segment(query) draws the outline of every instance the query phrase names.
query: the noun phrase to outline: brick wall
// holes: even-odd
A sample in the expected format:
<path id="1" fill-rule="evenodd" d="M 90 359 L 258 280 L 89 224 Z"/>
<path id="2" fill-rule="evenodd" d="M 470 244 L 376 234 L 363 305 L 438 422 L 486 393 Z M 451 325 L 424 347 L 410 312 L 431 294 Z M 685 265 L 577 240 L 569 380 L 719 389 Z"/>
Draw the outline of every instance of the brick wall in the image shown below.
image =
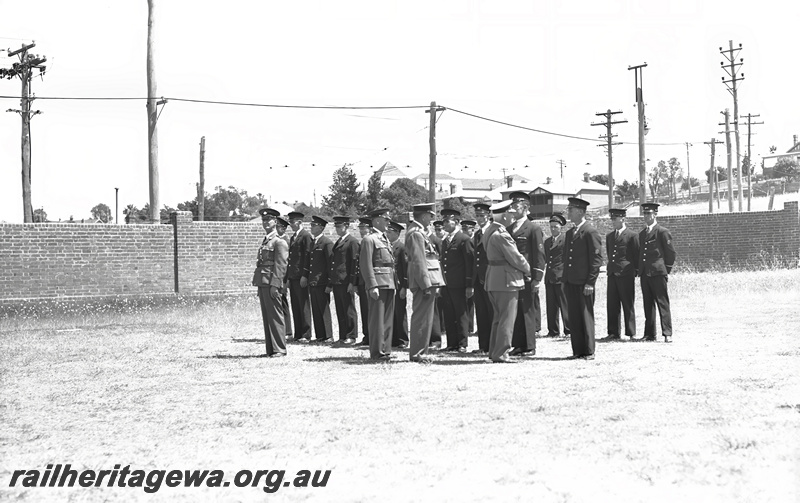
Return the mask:
<path id="1" fill-rule="evenodd" d="M 176 212 L 173 225 L 31 224 L 0 224 L 0 302 L 16 302 L 26 299 L 54 298 L 61 299 L 172 294 L 175 290 L 175 238 L 177 234 L 178 283 L 180 294 L 252 292 L 250 284 L 258 247 L 264 235 L 260 223 L 208 222 L 192 222 L 188 212 Z M 727 261 L 735 267 L 744 265 L 761 251 L 797 262 L 800 252 L 800 210 L 796 201 L 786 203 L 781 211 L 660 217 L 659 222 L 671 230 L 678 257 L 676 267 L 688 264 L 703 268 L 711 261 Z M 609 219 L 602 218 L 593 221 L 603 235 L 611 230 Z M 644 226 L 641 217 L 633 216 L 628 219 L 629 226 L 637 231 Z M 335 240 L 333 226 L 329 225 L 325 231 Z M 549 235 L 548 221 L 539 220 L 545 231 Z M 358 236 L 358 231 L 352 225 L 351 234 Z"/>

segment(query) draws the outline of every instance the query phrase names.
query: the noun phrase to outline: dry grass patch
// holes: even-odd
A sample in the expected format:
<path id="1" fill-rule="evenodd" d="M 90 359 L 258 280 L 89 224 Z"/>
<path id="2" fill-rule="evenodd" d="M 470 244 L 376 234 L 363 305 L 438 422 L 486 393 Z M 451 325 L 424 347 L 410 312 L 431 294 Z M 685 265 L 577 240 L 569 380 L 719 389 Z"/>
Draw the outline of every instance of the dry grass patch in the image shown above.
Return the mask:
<path id="1" fill-rule="evenodd" d="M 13 469 L 43 469 L 46 463 L 70 463 L 78 467 L 109 469 L 116 463 L 142 469 L 225 469 L 229 478 L 239 469 L 333 470 L 327 488 L 283 488 L 271 497 L 288 500 L 343 501 L 389 500 L 412 501 L 516 500 L 569 501 L 672 501 L 681 500 L 786 501 L 798 498 L 797 472 L 800 381 L 797 371 L 800 292 L 800 270 L 749 273 L 679 274 L 670 278 L 676 343 L 598 343 L 596 361 L 564 360 L 571 353 L 567 339 L 539 339 L 538 355 L 514 365 L 493 365 L 471 355 L 436 355 L 432 365 L 409 364 L 404 351 L 392 363 L 370 364 L 365 350 L 291 344 L 287 359 L 265 359 L 260 315 L 255 297 L 130 309 L 122 314 L 110 311 L 69 313 L 43 319 L 18 316 L 0 320 L 0 376 L 3 394 L 0 404 L 0 477 L 6 495 L 22 500 L 145 500 L 153 497 L 135 488 L 7 488 Z M 158 497 L 165 500 L 264 500 L 261 488 L 186 489 L 161 487 Z M 605 296 L 597 296 L 597 338 L 605 336 Z M 637 321 L 641 335 L 643 320 L 640 306 Z"/>

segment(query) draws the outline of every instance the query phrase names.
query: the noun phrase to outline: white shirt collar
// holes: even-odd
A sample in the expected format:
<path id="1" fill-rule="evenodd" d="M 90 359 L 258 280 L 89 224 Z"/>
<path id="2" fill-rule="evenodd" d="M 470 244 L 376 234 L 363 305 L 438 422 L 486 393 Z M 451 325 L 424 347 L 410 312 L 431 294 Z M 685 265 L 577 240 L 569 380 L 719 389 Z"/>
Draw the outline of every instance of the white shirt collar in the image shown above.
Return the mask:
<path id="1" fill-rule="evenodd" d="M 580 224 L 578 224 L 575 228 L 575 232 L 577 232 L 586 222 L 585 218 L 584 220 L 582 220 Z"/>
<path id="2" fill-rule="evenodd" d="M 657 221 L 654 221 L 653 224 L 652 224 L 647 227 L 648 231 L 648 232 L 652 232 L 652 231 L 657 224 Z"/>

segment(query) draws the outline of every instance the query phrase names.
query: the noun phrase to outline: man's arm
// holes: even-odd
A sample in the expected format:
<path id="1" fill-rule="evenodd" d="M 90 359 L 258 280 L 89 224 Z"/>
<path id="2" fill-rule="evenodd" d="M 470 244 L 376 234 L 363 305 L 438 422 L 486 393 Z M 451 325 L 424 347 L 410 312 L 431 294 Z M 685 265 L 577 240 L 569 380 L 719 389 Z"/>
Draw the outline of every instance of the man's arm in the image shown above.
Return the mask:
<path id="1" fill-rule="evenodd" d="M 507 233 L 496 233 L 501 239 L 498 244 L 505 259 L 511 266 L 523 272 L 524 275 L 530 275 L 530 265 L 526 259 L 518 250 L 514 239 Z"/>
<path id="2" fill-rule="evenodd" d="M 592 229 L 592 232 L 585 233 L 586 237 L 587 255 L 589 262 L 589 268 L 586 283 L 587 285 L 594 286 L 598 276 L 602 263 L 602 239 L 600 234 L 596 229 Z"/>
<path id="3" fill-rule="evenodd" d="M 667 229 L 663 229 L 663 231 L 661 234 L 662 248 L 664 252 L 664 259 L 666 268 L 668 274 L 671 273 L 676 257 L 676 253 L 672 244 L 672 238 L 670 233 Z"/>
<path id="4" fill-rule="evenodd" d="M 532 280 L 537 283 L 541 281 L 544 274 L 544 270 L 546 262 L 544 248 L 544 244 L 543 232 L 540 226 L 533 224 L 533 230 L 530 234 L 531 238 L 531 260 L 530 264 Z"/>

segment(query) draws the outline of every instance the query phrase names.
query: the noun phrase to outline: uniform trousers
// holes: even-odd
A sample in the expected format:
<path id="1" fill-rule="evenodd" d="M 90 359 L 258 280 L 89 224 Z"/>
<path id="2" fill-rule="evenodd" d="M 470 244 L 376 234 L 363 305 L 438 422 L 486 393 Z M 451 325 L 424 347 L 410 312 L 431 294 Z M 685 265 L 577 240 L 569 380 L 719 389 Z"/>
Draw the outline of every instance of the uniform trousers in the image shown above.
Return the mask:
<path id="1" fill-rule="evenodd" d="M 407 298 L 401 298 L 399 294 L 400 290 L 396 290 L 394 310 L 392 346 L 402 345 L 409 345 L 409 329 L 407 311 Z M 408 289 L 405 294 L 408 295 Z"/>
<path id="2" fill-rule="evenodd" d="M 382 356 L 391 354 L 391 343 L 393 326 L 395 289 L 378 289 L 379 294 L 378 299 L 374 299 L 369 295 L 368 317 L 370 337 L 369 341 L 370 357 L 374 359 Z"/>
<path id="3" fill-rule="evenodd" d="M 536 308 L 535 299 L 538 298 L 538 294 L 534 296 L 532 283 L 526 281 L 523 289 L 518 292 L 518 305 L 514 327 L 512 341 L 512 346 L 517 349 L 535 352 L 536 346 Z"/>
<path id="4" fill-rule="evenodd" d="M 311 317 L 308 286 L 304 288 L 300 286 L 300 279 L 290 279 L 289 284 L 291 307 L 295 330 L 294 334 L 296 339 L 304 338 L 310 341 L 311 335 Z"/>
<path id="5" fill-rule="evenodd" d="M 348 284 L 339 284 L 337 285 L 332 285 L 332 290 L 339 329 L 339 340 L 342 341 L 346 339 L 353 339 L 357 338 L 358 330 L 358 318 L 355 306 L 355 302 L 354 293 L 348 292 Z"/>
<path id="6" fill-rule="evenodd" d="M 314 333 L 317 341 L 329 340 L 332 336 L 332 321 L 330 307 L 330 294 L 325 292 L 326 286 L 309 286 L 311 304 L 311 308 L 314 327 Z"/>
<path id="7" fill-rule="evenodd" d="M 258 293 L 264 328 L 266 348 L 266 354 L 269 356 L 276 353 L 281 353 L 286 354 L 285 328 L 283 308 L 280 300 L 274 300 L 270 294 L 270 286 L 258 287 Z"/>
<path id="8" fill-rule="evenodd" d="M 656 335 L 656 307 L 657 307 L 661 322 L 662 336 L 672 336 L 672 328 L 670 304 L 667 285 L 668 281 L 668 276 L 664 275 L 658 276 L 645 276 L 641 276 L 641 286 L 644 306 L 645 320 L 644 338 L 654 338 Z"/>
<path id="9" fill-rule="evenodd" d="M 475 332 L 475 327 L 474 323 L 475 319 L 475 313 L 474 292 L 472 297 L 467 298 L 467 306 L 468 328 L 468 334 L 472 335 L 471 334 Z"/>
<path id="10" fill-rule="evenodd" d="M 547 312 L 548 336 L 557 336 L 560 334 L 559 321 L 559 311 L 563 322 L 565 336 L 570 334 L 569 323 L 569 318 L 565 292 L 562 283 L 546 283 L 545 288 Z"/>
<path id="11" fill-rule="evenodd" d="M 612 274 L 608 276 L 607 293 L 607 327 L 609 336 L 621 336 L 620 315 L 620 304 L 624 317 L 625 335 L 633 337 L 636 333 L 635 313 L 634 309 L 635 291 L 635 279 L 634 275 L 618 276 Z"/>
<path id="12" fill-rule="evenodd" d="M 512 335 L 517 314 L 518 308 L 518 291 L 489 291 L 488 296 L 490 300 L 494 315 L 492 323 L 489 346 L 489 358 L 493 361 L 499 361 L 507 358 L 507 354 L 511 346 Z"/>
<path id="13" fill-rule="evenodd" d="M 542 313 L 540 300 L 539 293 L 539 288 L 532 290 L 533 299 L 535 316 L 535 329 L 536 333 L 541 332 L 542 322 Z"/>
<path id="14" fill-rule="evenodd" d="M 474 289 L 474 293 L 473 297 L 474 301 L 476 319 L 479 350 L 481 351 L 488 352 L 490 343 L 490 338 L 492 329 L 493 317 L 493 308 L 489 296 L 482 283 L 477 283 Z"/>
<path id="15" fill-rule="evenodd" d="M 286 329 L 286 333 L 285 331 L 287 337 L 293 335 L 293 327 L 291 313 L 289 306 L 289 304 L 287 292 L 288 288 L 285 288 L 282 294 L 282 298 L 281 300 L 285 323 Z"/>
<path id="16" fill-rule="evenodd" d="M 440 294 L 435 298 L 434 305 L 434 320 L 431 333 L 430 343 L 440 345 L 442 341 L 442 337 L 444 324 L 441 307 L 442 300 L 441 295 L 441 291 L 445 288 L 441 286 L 439 290 Z"/>
<path id="17" fill-rule="evenodd" d="M 369 305 L 368 296 L 364 284 L 358 284 L 357 289 L 359 300 L 359 308 L 362 325 L 363 342 L 369 343 L 369 329 L 368 307 Z"/>
<path id="18" fill-rule="evenodd" d="M 589 295 L 584 295 L 584 284 L 579 284 L 565 283 L 564 285 L 567 301 L 571 334 L 570 333 L 573 356 L 586 356 L 595 354 L 595 332 L 594 303 L 595 297 L 594 292 Z"/>
<path id="19" fill-rule="evenodd" d="M 411 290 L 412 298 L 412 312 L 410 324 L 410 337 L 409 358 L 413 359 L 425 354 L 431 342 L 431 335 L 433 327 L 438 320 L 435 320 L 435 307 L 436 295 L 432 293 L 426 298 L 422 289 L 416 288 Z"/>
<path id="20" fill-rule="evenodd" d="M 461 288 L 453 287 L 444 287 L 442 291 L 443 306 L 446 329 L 447 347 L 452 348 L 467 347 L 468 343 L 468 330 L 467 307 L 466 287 Z"/>

